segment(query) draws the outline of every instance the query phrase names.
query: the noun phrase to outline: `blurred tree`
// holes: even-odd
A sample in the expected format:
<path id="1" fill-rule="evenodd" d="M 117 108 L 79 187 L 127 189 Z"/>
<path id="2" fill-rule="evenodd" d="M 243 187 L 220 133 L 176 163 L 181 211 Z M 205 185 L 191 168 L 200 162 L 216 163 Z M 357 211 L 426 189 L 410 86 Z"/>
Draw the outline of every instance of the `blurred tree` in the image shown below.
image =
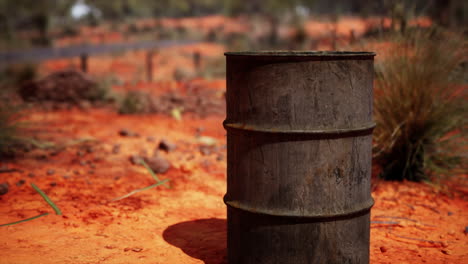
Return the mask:
<path id="1" fill-rule="evenodd" d="M 0 0 L 0 34 L 8 40 L 14 39 L 14 33 L 18 30 L 36 30 L 39 36 L 35 39 L 38 44 L 49 44 L 48 32 L 52 16 L 66 16 L 69 9 L 75 1 L 71 0 L 37 0 L 33 2 L 28 0 L 17 0 L 13 1 L 9 0 Z"/>

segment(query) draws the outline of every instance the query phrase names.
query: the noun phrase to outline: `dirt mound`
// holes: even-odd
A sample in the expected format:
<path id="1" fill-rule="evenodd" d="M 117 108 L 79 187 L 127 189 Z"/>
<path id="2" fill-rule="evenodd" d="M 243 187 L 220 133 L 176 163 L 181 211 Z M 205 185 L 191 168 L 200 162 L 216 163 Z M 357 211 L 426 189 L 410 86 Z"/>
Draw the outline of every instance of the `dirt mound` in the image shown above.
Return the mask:
<path id="1" fill-rule="evenodd" d="M 41 101 L 62 102 L 76 104 L 82 101 L 91 101 L 98 89 L 98 84 L 87 75 L 75 70 L 63 70 L 61 71 L 55 72 L 39 80 L 26 82 L 20 87 L 19 92 L 20 96 L 26 101 Z"/>

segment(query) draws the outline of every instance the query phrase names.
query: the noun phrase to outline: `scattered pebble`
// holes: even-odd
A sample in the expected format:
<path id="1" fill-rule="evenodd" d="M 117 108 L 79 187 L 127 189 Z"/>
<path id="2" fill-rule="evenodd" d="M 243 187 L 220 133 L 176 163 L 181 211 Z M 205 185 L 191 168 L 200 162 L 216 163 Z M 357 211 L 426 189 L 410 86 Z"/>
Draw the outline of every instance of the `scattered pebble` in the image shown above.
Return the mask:
<path id="1" fill-rule="evenodd" d="M 216 145 L 217 144 L 217 140 L 214 138 L 206 136 L 202 136 L 198 138 L 198 142 L 203 145 L 210 146 Z"/>
<path id="2" fill-rule="evenodd" d="M 8 183 L 4 182 L 5 183 L 1 183 L 0 186 L 0 195 L 4 195 L 4 194 L 8 193 L 9 189 L 9 187 Z"/>
<path id="3" fill-rule="evenodd" d="M 164 173 L 168 171 L 171 166 L 171 164 L 165 158 L 161 157 L 152 157 L 150 158 L 144 158 L 144 160 L 153 171 L 155 173 Z"/>
<path id="4" fill-rule="evenodd" d="M 219 154 L 216 159 L 218 161 L 223 161 L 224 159 L 224 155 L 220 154 Z"/>
<path id="5" fill-rule="evenodd" d="M 149 136 L 146 138 L 147 142 L 155 142 L 156 140 L 156 138 L 152 136 Z"/>
<path id="6" fill-rule="evenodd" d="M 142 158 L 138 155 L 133 155 L 129 157 L 129 161 L 134 165 L 139 165 L 141 162 Z"/>
<path id="7" fill-rule="evenodd" d="M 468 234 L 468 226 L 466 226 L 464 232 L 466 234 Z"/>
<path id="8" fill-rule="evenodd" d="M 121 149 L 121 145 L 119 144 L 115 144 L 112 149 L 112 153 L 114 154 L 118 154 L 119 153 Z"/>
<path id="9" fill-rule="evenodd" d="M 388 249 L 386 247 L 382 246 L 381 245 L 380 250 L 382 253 L 388 252 L 387 251 Z"/>
<path id="10" fill-rule="evenodd" d="M 212 151 L 212 148 L 208 146 L 202 145 L 200 147 L 199 145 L 199 150 L 202 155 L 210 155 Z"/>
<path id="11" fill-rule="evenodd" d="M 52 182 L 49 184 L 51 187 L 54 187 L 58 184 L 56 182 Z"/>
<path id="12" fill-rule="evenodd" d="M 450 251 L 449 251 L 446 249 L 441 249 L 441 252 L 446 255 L 450 255 Z"/>
<path id="13" fill-rule="evenodd" d="M 48 169 L 50 170 L 47 170 L 47 175 L 53 175 L 55 172 L 56 171 L 52 169 Z"/>
<path id="14" fill-rule="evenodd" d="M 454 213 L 450 211 L 446 214 L 449 216 L 453 215 Z"/>
<path id="15" fill-rule="evenodd" d="M 69 179 L 70 177 L 70 176 L 66 174 L 62 176 L 64 179 Z"/>
<path id="16" fill-rule="evenodd" d="M 177 147 L 176 145 L 170 142 L 165 139 L 162 139 L 159 144 L 158 147 L 158 149 L 166 152 L 167 153 L 172 151 L 176 149 Z"/>
<path id="17" fill-rule="evenodd" d="M 56 156 L 63 150 L 58 149 L 60 150 L 56 150 L 50 153 L 50 156 Z"/>
<path id="18" fill-rule="evenodd" d="M 127 251 L 140 252 L 144 249 L 136 247 L 134 248 L 125 248 L 124 251 L 127 252 Z"/>
<path id="19" fill-rule="evenodd" d="M 80 157 L 84 156 L 84 152 L 82 151 L 78 151 L 77 150 L 76 155 Z"/>
<path id="20" fill-rule="evenodd" d="M 114 249 L 117 247 L 113 245 L 106 245 L 105 248 L 108 249 Z"/>
<path id="21" fill-rule="evenodd" d="M 81 166 L 86 166 L 87 165 L 87 161 L 83 160 L 80 160 L 79 163 Z"/>
<path id="22" fill-rule="evenodd" d="M 89 166 L 90 168 L 95 169 L 96 167 L 97 166 L 93 163 L 90 163 Z"/>
<path id="23" fill-rule="evenodd" d="M 33 178 L 35 177 L 35 174 L 33 173 L 28 173 L 28 177 Z"/>
<path id="24" fill-rule="evenodd" d="M 118 132 L 120 136 L 127 137 L 138 137 L 139 135 L 139 134 L 127 129 L 120 129 L 122 130 L 118 130 L 120 131 Z"/>
<path id="25" fill-rule="evenodd" d="M 22 179 L 20 180 L 16 183 L 16 187 L 17 185 L 18 187 L 23 185 L 25 182 L 26 181 Z"/>
<path id="26" fill-rule="evenodd" d="M 89 153 L 93 153 L 94 152 L 94 148 L 91 146 L 87 146 L 86 148 L 86 152 Z"/>

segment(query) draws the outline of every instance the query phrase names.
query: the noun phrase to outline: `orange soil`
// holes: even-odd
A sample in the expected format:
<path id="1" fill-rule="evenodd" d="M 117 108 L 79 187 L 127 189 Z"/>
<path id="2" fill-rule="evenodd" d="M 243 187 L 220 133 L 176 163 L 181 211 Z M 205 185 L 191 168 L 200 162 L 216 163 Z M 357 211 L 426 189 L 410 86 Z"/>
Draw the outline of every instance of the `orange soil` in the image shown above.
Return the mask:
<path id="1" fill-rule="evenodd" d="M 19 168 L 20 172 L 0 173 L 0 182 L 8 182 L 11 187 L 9 193 L 0 197 L 0 223 L 7 223 L 47 212 L 52 214 L 29 222 L 1 228 L 0 245 L 0 263 L 18 264 L 23 263 L 138 263 L 224 263 L 226 253 L 226 213 L 222 198 L 226 188 L 226 170 L 225 149 L 213 154 L 204 156 L 198 152 L 197 128 L 204 127 L 202 135 L 216 138 L 218 147 L 225 144 L 225 132 L 221 124 L 222 116 L 212 116 L 202 120 L 188 115 L 180 122 L 162 115 L 132 116 L 121 116 L 106 110 L 93 109 L 88 111 L 73 110 L 50 112 L 34 112 L 27 118 L 34 124 L 38 124 L 44 132 L 43 138 L 66 143 L 73 139 L 95 138 L 94 151 L 78 156 L 79 145 L 69 145 L 61 151 L 53 154 L 40 150 L 36 150 L 17 160 L 2 164 L 12 168 Z M 460 198 L 451 198 L 424 184 L 380 182 L 373 193 L 376 203 L 372 211 L 371 240 L 371 263 L 461 263 L 468 258 L 468 238 L 463 232 L 468 219 L 468 202 Z M 172 164 L 172 168 L 159 178 L 170 179 L 170 189 L 162 186 L 136 194 L 120 201 L 109 202 L 114 198 L 155 182 L 144 168 L 131 164 L 128 160 L 129 155 L 145 152 L 152 152 L 161 138 L 165 138 L 177 144 L 178 148 L 174 151 L 164 155 Z M 52 210 L 30 186 L 32 182 L 42 188 L 63 211 L 63 216 L 54 215 Z M 124 127 L 139 133 L 141 137 L 120 137 L 117 132 Z M 121 144 L 121 153 L 113 154 L 111 150 L 116 143 Z M 14 184 L 23 178 L 27 183 L 19 187 Z M 148 142 L 148 135 L 155 138 L 155 142 Z M 47 173 L 51 168 L 56 172 L 52 176 Z M 32 172 L 35 177 L 27 177 Z"/>
<path id="2" fill-rule="evenodd" d="M 8 182 L 11 190 L 0 198 L 0 224 L 16 221 L 46 212 L 50 215 L 28 222 L 0 228 L 0 264 L 45 263 L 150 263 L 179 264 L 201 263 L 216 264 L 225 262 L 226 248 L 226 213 L 222 198 L 226 189 L 225 132 L 221 124 L 223 116 L 210 116 L 204 119 L 185 115 L 181 123 L 163 115 L 122 116 L 104 109 L 64 110 L 52 112 L 31 112 L 27 119 L 43 133 L 41 138 L 65 146 L 61 151 L 35 150 L 16 160 L 1 164 L 21 171 L 0 174 L 0 182 Z M 468 239 L 464 231 L 468 218 L 468 204 L 465 198 L 443 193 L 428 185 L 417 183 L 378 182 L 373 192 L 376 203 L 372 210 L 371 241 L 370 249 L 371 263 L 463 263 L 468 257 Z M 125 83 L 116 89 L 144 89 L 155 93 L 184 87 L 171 80 L 174 69 L 180 65 L 193 71 L 190 54 L 197 50 L 206 56 L 220 55 L 225 48 L 212 44 L 202 44 L 184 48 L 171 48 L 155 56 L 155 78 L 158 82 L 151 84 L 140 81 L 144 77 L 144 52 L 127 52 L 118 57 L 104 56 L 90 59 L 89 68 L 93 75 L 102 76 L 112 72 Z M 110 201 L 135 189 L 151 185 L 154 181 L 145 169 L 130 163 L 128 157 L 133 154 L 152 153 L 162 137 L 179 145 L 175 151 L 161 154 L 172 163 L 172 168 L 166 173 L 158 176 L 162 179 L 170 179 L 170 188 L 160 186 L 114 202 Z M 203 128 L 202 134 L 216 139 L 219 150 L 209 155 L 200 154 L 196 130 Z M 40 69 L 44 73 L 68 67 L 78 67 L 79 60 L 58 60 L 44 63 Z M 42 188 L 61 209 L 64 216 L 54 215 L 52 210 L 30 186 L 32 182 Z M 73 139 L 95 138 L 91 153 L 81 150 L 80 144 L 71 144 Z M 211 81 L 194 80 L 204 86 L 222 91 L 225 87 L 224 80 Z M 141 137 L 120 137 L 117 132 L 123 127 L 139 133 Z M 207 24 L 219 25 L 219 17 L 206 19 Z M 115 154 L 111 151 L 116 143 L 121 145 L 120 153 Z M 106 34 L 96 29 L 88 29 L 88 34 Z M 14 185 L 22 178 L 27 183 L 20 186 Z M 139 81 L 134 85 L 128 85 L 132 81 Z M 339 30 L 345 35 L 348 29 Z M 52 169 L 55 173 L 47 174 Z"/>

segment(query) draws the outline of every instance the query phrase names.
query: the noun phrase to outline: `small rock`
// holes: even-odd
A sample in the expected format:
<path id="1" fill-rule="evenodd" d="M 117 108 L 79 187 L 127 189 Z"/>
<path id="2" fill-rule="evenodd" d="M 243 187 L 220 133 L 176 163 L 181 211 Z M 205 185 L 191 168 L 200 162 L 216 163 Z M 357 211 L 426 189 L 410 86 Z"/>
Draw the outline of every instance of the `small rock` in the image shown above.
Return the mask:
<path id="1" fill-rule="evenodd" d="M 125 252 L 129 251 L 140 252 L 144 249 L 136 247 L 134 248 L 125 248 L 124 250 Z"/>
<path id="2" fill-rule="evenodd" d="M 117 247 L 113 245 L 106 245 L 105 248 L 108 249 L 114 249 Z"/>
<path id="3" fill-rule="evenodd" d="M 153 171 L 155 173 L 164 173 L 168 171 L 171 166 L 171 164 L 165 158 L 161 157 L 152 157 L 150 158 L 144 158 L 144 160 Z"/>
<path id="4" fill-rule="evenodd" d="M 86 166 L 87 165 L 87 161 L 83 160 L 80 160 L 79 163 L 81 166 Z"/>
<path id="5" fill-rule="evenodd" d="M 112 149 L 112 153 L 114 154 L 118 154 L 119 153 L 121 149 L 121 145 L 119 144 L 115 144 Z"/>
<path id="6" fill-rule="evenodd" d="M 56 182 L 52 182 L 49 184 L 51 187 L 54 187 L 58 184 Z"/>
<path id="7" fill-rule="evenodd" d="M 159 144 L 158 147 L 158 149 L 166 152 L 167 153 L 176 149 L 177 147 L 176 145 L 164 139 L 162 139 Z"/>
<path id="8" fill-rule="evenodd" d="M 81 173 L 77 170 L 75 170 L 72 172 L 76 175 L 79 175 Z"/>
<path id="9" fill-rule="evenodd" d="M 138 155 L 133 155 L 129 157 L 129 161 L 134 165 L 138 165 L 141 164 L 142 157 L 141 157 Z"/>
<path id="10" fill-rule="evenodd" d="M 156 138 L 152 136 L 149 136 L 146 138 L 147 142 L 155 142 L 156 140 Z"/>
<path id="11" fill-rule="evenodd" d="M 90 163 L 89 166 L 90 168 L 95 169 L 96 167 L 97 166 L 93 163 Z"/>
<path id="12" fill-rule="evenodd" d="M 63 150 L 56 150 L 52 152 L 51 151 L 50 156 L 56 156 Z"/>
<path id="13" fill-rule="evenodd" d="M 219 154 L 216 159 L 218 161 L 223 161 L 224 160 L 224 156 L 221 154 Z"/>
<path id="14" fill-rule="evenodd" d="M 453 212 L 449 211 L 448 211 L 447 215 L 450 216 L 454 214 Z"/>
<path id="15" fill-rule="evenodd" d="M 132 251 L 136 252 L 140 252 L 144 249 L 140 248 L 134 247 L 136 248 L 132 248 Z"/>
<path id="16" fill-rule="evenodd" d="M 212 150 L 212 148 L 207 146 L 201 145 L 203 146 L 199 146 L 199 150 L 202 155 L 210 155 Z"/>
<path id="17" fill-rule="evenodd" d="M 55 172 L 56 171 L 52 169 L 48 169 L 50 170 L 47 170 L 47 175 L 53 175 Z"/>
<path id="18" fill-rule="evenodd" d="M 84 156 L 84 152 L 82 151 L 78 151 L 77 150 L 76 155 L 80 157 Z"/>
<path id="19" fill-rule="evenodd" d="M 388 249 L 386 247 L 382 246 L 381 245 L 380 250 L 382 253 L 388 252 L 387 251 Z"/>
<path id="20" fill-rule="evenodd" d="M 122 130 L 118 130 L 120 131 L 118 132 L 120 136 L 127 137 L 138 137 L 139 135 L 139 134 L 127 129 L 120 129 Z"/>
<path id="21" fill-rule="evenodd" d="M 4 194 L 8 193 L 9 189 L 9 187 L 8 183 L 4 182 L 5 183 L 1 183 L 0 186 L 0 195 L 4 195 Z"/>
<path id="22" fill-rule="evenodd" d="M 468 226 L 466 226 L 464 232 L 464 234 L 468 234 Z"/>
<path id="23" fill-rule="evenodd" d="M 441 249 L 441 252 L 446 255 L 450 255 L 450 251 L 449 251 L 446 249 Z"/>
<path id="24" fill-rule="evenodd" d="M 25 182 L 26 181 L 22 179 L 20 180 L 16 183 L 16 187 L 17 185 L 18 187 L 23 185 Z"/>
<path id="25" fill-rule="evenodd" d="M 70 176 L 66 174 L 62 176 L 64 179 L 69 179 L 70 177 Z"/>
<path id="26" fill-rule="evenodd" d="M 216 145 L 217 144 L 217 140 L 214 138 L 206 136 L 200 136 L 202 137 L 198 137 L 198 141 L 201 145 L 212 146 Z"/>
<path id="27" fill-rule="evenodd" d="M 33 178 L 35 177 L 35 174 L 34 173 L 30 173 L 29 172 L 28 177 Z"/>
<path id="28" fill-rule="evenodd" d="M 87 146 L 86 148 L 86 152 L 89 153 L 93 153 L 94 152 L 94 148 L 91 146 Z"/>

